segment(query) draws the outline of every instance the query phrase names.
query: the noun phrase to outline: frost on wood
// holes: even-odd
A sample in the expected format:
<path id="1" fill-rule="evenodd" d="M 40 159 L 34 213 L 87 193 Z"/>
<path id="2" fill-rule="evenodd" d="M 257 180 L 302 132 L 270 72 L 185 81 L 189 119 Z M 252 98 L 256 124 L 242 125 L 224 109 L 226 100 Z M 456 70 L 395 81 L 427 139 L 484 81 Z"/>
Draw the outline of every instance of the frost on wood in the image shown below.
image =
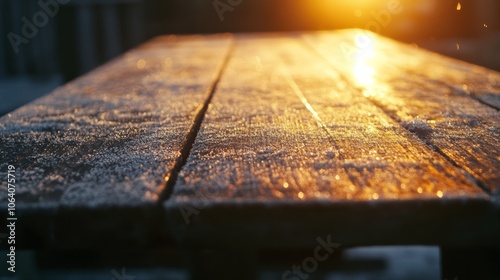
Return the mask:
<path id="1" fill-rule="evenodd" d="M 370 85 L 364 87 L 366 96 L 401 125 L 445 156 L 449 160 L 473 177 L 489 192 L 496 195 L 500 194 L 500 113 L 496 104 L 500 97 L 500 75 L 496 72 L 428 52 L 414 49 L 374 35 L 373 46 L 358 51 L 372 53 L 366 57 L 361 56 L 358 60 L 346 61 L 340 48 L 331 48 L 341 43 L 356 49 L 357 32 L 339 31 L 312 35 L 307 33 L 304 37 L 335 69 L 343 74 L 352 83 L 356 82 L 356 70 L 359 65 L 373 70 L 369 78 Z"/>
<path id="2" fill-rule="evenodd" d="M 14 165 L 16 169 L 18 204 L 39 205 L 56 202 L 66 205 L 94 206 L 99 205 L 134 205 L 154 202 L 165 183 L 164 179 L 179 153 L 188 130 L 192 124 L 197 108 L 205 101 L 207 91 L 213 81 L 213 77 L 227 50 L 228 40 L 224 39 L 174 41 L 170 39 L 160 39 L 139 48 L 75 81 L 60 88 L 53 93 L 0 119 L 0 153 L 2 160 L 0 170 L 6 170 L 8 164 Z M 7 191 L 0 191 L 0 203 L 7 204 Z"/>
<path id="3" fill-rule="evenodd" d="M 295 39 L 291 38 L 240 39 L 220 81 L 188 160 L 181 172 L 172 198 L 165 204 L 175 211 L 175 204 L 186 205 L 203 202 L 202 206 L 215 208 L 226 203 L 237 208 L 243 203 L 274 206 L 292 202 L 300 206 L 317 203 L 334 203 L 344 201 L 400 201 L 416 199 L 441 199 L 445 202 L 455 198 L 466 199 L 485 198 L 484 192 L 470 181 L 462 172 L 407 131 L 366 98 L 354 85 L 346 84 L 339 74 L 331 70 L 329 65 Z M 417 130 L 427 134 L 427 128 L 420 119 L 410 124 Z"/>
<path id="4" fill-rule="evenodd" d="M 425 141 L 431 136 L 432 132 L 432 130 L 428 123 L 416 116 L 413 120 L 409 121 L 404 121 L 400 124 L 411 132 L 416 134 L 419 138 Z"/>

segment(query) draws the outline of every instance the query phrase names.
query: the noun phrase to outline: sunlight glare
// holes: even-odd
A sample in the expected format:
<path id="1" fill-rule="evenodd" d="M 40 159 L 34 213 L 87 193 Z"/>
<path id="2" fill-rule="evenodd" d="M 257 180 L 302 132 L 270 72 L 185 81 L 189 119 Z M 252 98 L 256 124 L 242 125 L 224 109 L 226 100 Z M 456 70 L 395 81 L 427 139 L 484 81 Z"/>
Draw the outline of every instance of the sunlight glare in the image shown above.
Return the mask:
<path id="1" fill-rule="evenodd" d="M 370 44 L 363 47 L 358 46 L 358 50 L 353 54 L 352 58 L 354 59 L 353 64 L 353 69 L 352 69 L 355 82 L 359 87 L 366 88 L 373 86 L 374 80 L 373 76 L 375 73 L 375 69 L 368 64 L 368 61 L 375 56 L 374 43 L 370 41 Z M 356 42 L 360 42 L 360 38 L 356 38 Z M 358 35 L 359 37 L 364 35 Z"/>

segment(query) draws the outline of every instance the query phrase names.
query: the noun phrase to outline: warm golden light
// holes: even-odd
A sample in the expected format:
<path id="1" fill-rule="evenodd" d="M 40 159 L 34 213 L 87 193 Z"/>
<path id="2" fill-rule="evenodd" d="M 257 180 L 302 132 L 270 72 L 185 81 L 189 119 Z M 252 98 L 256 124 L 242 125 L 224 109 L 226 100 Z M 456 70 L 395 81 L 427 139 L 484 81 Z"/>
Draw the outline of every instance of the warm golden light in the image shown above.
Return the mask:
<path id="1" fill-rule="evenodd" d="M 141 59 L 137 61 L 136 65 L 139 70 L 140 68 L 140 70 L 145 68 L 146 66 L 146 61 L 143 59 Z"/>
<path id="2" fill-rule="evenodd" d="M 386 59 L 383 54 L 383 52 L 378 49 L 383 45 L 375 35 L 368 31 L 361 30 L 353 39 L 353 41 L 346 43 L 348 51 L 344 54 L 348 57 L 348 61 L 350 65 L 354 85 L 355 85 L 362 90 L 364 96 L 368 97 L 372 97 L 376 96 L 380 98 L 386 98 L 387 84 L 378 82 L 377 78 L 384 73 L 378 73 L 379 65 L 384 63 Z"/>
<path id="3" fill-rule="evenodd" d="M 364 87 L 368 87 L 373 85 L 373 75 L 376 71 L 371 67 L 366 65 L 361 62 L 357 62 L 354 66 L 353 68 L 353 72 L 355 79 L 356 84 L 359 86 Z"/>
<path id="4" fill-rule="evenodd" d="M 353 66 L 352 70 L 356 85 L 363 88 L 368 88 L 373 86 L 374 81 L 373 76 L 375 73 L 375 69 L 368 64 L 369 60 L 373 58 L 375 54 L 373 47 L 374 43 L 371 38 L 369 38 L 368 35 L 358 35 L 356 39 L 356 51 L 351 57 L 353 60 Z M 358 42 L 366 41 L 368 37 L 369 39 L 370 41 L 362 45 Z"/>
<path id="5" fill-rule="evenodd" d="M 366 24 L 374 19 L 373 15 L 382 10 L 388 5 L 386 4 L 393 1 L 385 0 L 351 0 L 347 1 L 335 0 L 312 0 L 308 1 L 302 1 L 301 13 L 309 15 L 310 19 L 314 20 L 319 19 L 326 19 L 330 20 L 340 27 L 352 27 L 354 26 L 364 28 Z M 321 20 L 316 23 L 322 25 L 325 20 Z"/>

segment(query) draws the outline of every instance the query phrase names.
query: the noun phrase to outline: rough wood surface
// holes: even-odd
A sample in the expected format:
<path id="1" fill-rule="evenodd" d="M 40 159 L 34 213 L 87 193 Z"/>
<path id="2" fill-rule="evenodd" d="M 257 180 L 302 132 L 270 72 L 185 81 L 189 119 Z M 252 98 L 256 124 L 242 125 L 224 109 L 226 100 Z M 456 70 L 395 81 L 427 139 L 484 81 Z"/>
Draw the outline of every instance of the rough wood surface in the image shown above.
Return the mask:
<path id="1" fill-rule="evenodd" d="M 1 156 L 4 161 L 0 163 L 0 170 L 6 170 L 7 163 L 17 167 L 18 185 L 16 196 L 20 199 L 20 205 L 66 204 L 83 206 L 102 205 L 138 204 L 155 201 L 164 183 L 164 179 L 179 154 L 188 131 L 193 122 L 198 108 L 207 101 L 207 93 L 212 85 L 218 68 L 227 52 L 229 39 L 223 38 L 180 40 L 173 38 L 163 38 L 127 54 L 123 57 L 57 90 L 51 94 L 2 118 L 0 126 Z M 1 192 L 0 198 L 3 204 L 6 200 L 6 192 Z"/>
<path id="2" fill-rule="evenodd" d="M 160 37 L 40 99 L 0 119 L 0 170 L 6 170 L 9 164 L 16 166 L 17 206 L 22 221 L 16 231 L 23 245 L 42 240 L 49 246 L 88 248 L 113 245 L 158 246 L 170 235 L 193 247 L 247 247 L 252 250 L 261 246 L 291 247 L 310 246 L 320 237 L 346 246 L 384 244 L 499 245 L 500 220 L 491 195 L 499 192 L 499 114 L 495 107 L 498 74 L 380 39 L 380 47 L 355 52 L 354 61 L 345 62 L 345 54 L 353 49 L 353 40 L 359 32 L 353 30 L 332 33 L 239 35 L 233 48 L 231 36 Z M 1 185 L 0 206 L 7 206 L 6 185 Z M 426 59 L 432 64 L 437 73 L 423 67 Z M 472 91 L 466 93 L 462 78 Z"/>
<path id="3" fill-rule="evenodd" d="M 380 55 L 376 59 L 378 63 L 389 64 L 396 67 L 406 75 L 423 78 L 430 82 L 439 83 L 465 95 L 469 95 L 490 106 L 500 110 L 500 73 L 485 68 L 448 57 L 380 36 L 365 30 L 341 30 L 333 32 L 318 32 L 312 37 L 321 37 L 320 41 L 316 39 L 313 44 L 317 47 L 324 47 L 334 52 L 329 53 L 334 54 L 341 50 L 343 62 L 352 63 L 363 50 L 368 53 L 371 49 Z M 336 38 L 331 42 L 332 36 Z M 310 35 L 305 35 L 310 39 Z"/>
<path id="4" fill-rule="evenodd" d="M 299 236 L 312 236 L 330 233 L 335 235 L 338 242 L 352 243 L 390 242 L 404 238 L 408 242 L 435 242 L 456 226 L 446 229 L 438 221 L 453 219 L 448 211 L 442 211 L 444 204 L 467 223 L 476 225 L 477 236 L 489 234 L 482 225 L 462 214 L 488 201 L 488 196 L 461 171 L 392 119 L 365 97 L 359 89 L 336 72 L 300 39 L 275 35 L 269 38 L 255 37 L 242 37 L 237 40 L 234 52 L 223 74 L 187 162 L 181 172 L 172 197 L 166 203 L 168 215 L 177 220 L 180 239 L 191 244 L 231 243 L 239 238 L 244 239 L 246 247 L 263 242 L 269 245 L 301 243 Z M 406 230 L 415 226 L 426 226 L 428 232 Z M 394 239 L 380 238 L 392 227 Z M 394 213 L 398 208 L 406 214 Z M 425 201 L 428 207 L 418 208 Z M 410 227 L 406 224 L 410 221 L 416 222 Z M 450 240 L 460 239 L 451 234 Z M 363 231 L 372 231 L 369 236 Z"/>
<path id="5" fill-rule="evenodd" d="M 231 37 L 223 36 L 207 37 L 161 37 L 88 74 L 58 89 L 51 94 L 13 112 L 0 119 L 0 170 L 5 173 L 9 164 L 16 167 L 16 195 L 18 214 L 25 218 L 44 215 L 50 216 L 44 222 L 47 226 L 53 221 L 50 217 L 56 215 L 61 230 L 66 229 L 98 226 L 98 231 L 83 230 L 88 235 L 120 228 L 120 223 L 136 228 L 149 221 L 138 217 L 149 212 L 141 209 L 155 206 L 182 148 L 200 107 L 208 100 L 211 89 L 230 46 Z M 4 210 L 7 206 L 7 186 L 2 183 L 0 195 L 0 204 Z M 137 216 L 132 216 L 129 210 L 122 212 L 130 214 L 123 216 L 116 208 L 137 208 Z M 76 226 L 68 227 L 68 220 Z M 124 234 L 133 232 L 130 228 Z"/>
<path id="6" fill-rule="evenodd" d="M 493 194 L 500 194 L 500 112 L 470 97 L 463 89 L 467 87 L 479 97 L 487 95 L 499 99 L 498 88 L 500 77 L 498 73 L 463 63 L 458 63 L 438 55 L 419 51 L 403 45 L 394 43 L 370 33 L 358 30 L 353 32 L 323 33 L 305 36 L 306 40 L 338 71 L 351 83 L 356 85 L 363 90 L 363 94 L 379 106 L 394 119 L 414 133 L 421 139 L 444 155 L 452 162 L 468 172 L 486 189 Z M 366 46 L 360 45 L 360 41 L 370 38 Z"/>
<path id="7" fill-rule="evenodd" d="M 444 56 L 422 49 L 418 49 L 384 37 L 377 36 L 377 48 L 387 53 L 394 53 L 403 55 L 407 58 L 403 59 L 398 55 L 390 55 L 386 56 L 387 62 L 396 65 L 410 75 L 415 76 L 422 76 L 433 82 L 439 82 L 457 92 L 461 92 L 465 95 L 469 95 L 483 103 L 500 110 L 500 73 L 480 66 L 467 63 L 459 60 Z"/>

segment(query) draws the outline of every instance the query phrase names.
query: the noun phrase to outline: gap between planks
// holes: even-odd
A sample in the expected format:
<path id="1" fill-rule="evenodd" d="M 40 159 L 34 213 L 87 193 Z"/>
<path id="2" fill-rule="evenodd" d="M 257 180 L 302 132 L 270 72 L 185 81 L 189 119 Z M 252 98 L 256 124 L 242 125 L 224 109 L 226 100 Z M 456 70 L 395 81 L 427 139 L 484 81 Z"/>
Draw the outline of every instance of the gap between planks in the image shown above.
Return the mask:
<path id="1" fill-rule="evenodd" d="M 410 70 L 403 69 L 406 71 L 410 74 L 417 76 L 423 79 L 429 80 L 429 82 L 436 83 L 434 84 L 440 85 L 449 89 L 452 91 L 458 92 L 464 96 L 466 96 L 480 103 L 497 111 L 500 111 L 500 108 L 495 107 L 494 105 L 487 102 L 477 96 L 477 93 L 473 92 L 466 93 L 469 91 L 467 90 L 461 89 L 448 84 L 440 80 L 436 79 L 432 79 L 420 73 Z"/>
<path id="2" fill-rule="evenodd" d="M 484 182 L 482 182 L 480 178 L 478 178 L 469 172 L 452 159 L 438 147 L 429 143 L 419 135 L 409 130 L 407 127 L 403 126 L 401 120 L 389 112 L 388 113 L 387 109 L 376 101 L 361 94 L 362 96 L 375 106 L 382 110 L 385 114 L 399 124 L 401 128 L 407 131 L 413 135 L 420 141 L 424 143 L 428 147 L 439 154 L 442 158 L 466 174 L 470 181 L 487 194 L 491 196 L 493 195 L 493 191 L 488 188 Z M 293 36 L 305 46 L 323 60 L 335 70 L 337 70 L 335 65 L 332 64 L 314 45 L 301 35 Z M 493 106 L 482 101 L 474 95 L 466 95 L 466 96 L 490 108 L 494 109 L 498 111 L 498 109 Z M 352 80 L 345 76 L 345 74 L 341 71 L 337 71 L 340 77 L 347 83 L 351 84 Z M 445 86 L 453 90 L 457 90 L 456 89 L 448 85 Z M 419 77 L 426 78 L 424 75 L 418 74 Z M 441 85 L 445 83 L 439 82 L 438 81 L 437 83 Z M 361 93 L 364 89 L 358 88 Z M 436 82 L 436 80 L 432 80 L 432 82 Z M 464 94 L 461 90 L 460 93 Z"/>
<path id="3" fill-rule="evenodd" d="M 205 101 L 198 108 L 195 115 L 195 118 L 186 136 L 182 147 L 177 158 L 174 163 L 169 174 L 166 175 L 164 187 L 161 191 L 156 204 L 162 206 L 162 203 L 169 199 L 173 192 L 176 184 L 179 173 L 187 162 L 194 143 L 202 124 L 206 113 L 222 76 L 227 66 L 234 48 L 235 42 L 234 36 L 231 36 L 231 40 L 223 60 L 219 65 L 214 75 L 213 81 L 207 90 Z"/>
<path id="4" fill-rule="evenodd" d="M 227 198 L 229 203 L 247 201 L 252 203 L 277 199 L 284 202 L 306 197 L 312 200 L 319 197 L 328 198 L 352 199 L 347 194 L 355 193 L 360 198 L 373 199 L 365 195 L 371 190 L 379 189 L 386 199 L 400 198 L 399 192 L 400 184 L 408 179 L 420 179 L 412 172 L 406 172 L 408 168 L 420 174 L 429 171 L 431 175 L 417 181 L 427 188 L 426 195 L 440 197 L 438 188 L 448 185 L 450 189 L 461 182 L 486 198 L 486 193 L 466 178 L 464 174 L 395 122 L 379 108 L 368 101 L 349 83 L 345 83 L 331 67 L 296 40 L 287 36 L 270 37 L 249 35 L 244 42 L 238 44 L 218 87 L 187 162 L 182 171 L 167 206 L 173 209 L 176 203 L 184 203 L 198 199 L 197 193 L 212 186 L 217 189 L 217 203 Z M 368 169 L 364 168 L 370 161 L 379 162 L 368 150 L 384 142 L 372 140 L 372 128 L 376 129 L 378 140 L 385 134 L 394 145 L 394 150 L 383 156 L 383 163 Z M 335 142 L 345 145 L 346 153 L 342 152 L 333 162 L 329 133 L 335 134 Z M 332 103 L 339 105 L 341 114 L 331 114 L 330 103 L 337 100 L 330 95 L 334 87 L 337 97 L 348 96 L 348 102 Z M 454 169 L 453 183 L 434 167 Z M 325 133 L 314 112 L 320 112 L 324 123 L 331 123 L 333 127 Z M 289 81 L 280 64 L 291 66 L 290 74 L 294 73 L 292 87 Z M 341 176 L 323 176 L 322 170 L 333 167 Z M 381 116 L 373 120 L 369 117 L 360 118 L 359 109 Z M 393 181 L 392 187 L 398 190 L 385 192 L 381 186 L 385 185 L 385 179 Z M 403 192 L 410 197 L 417 193 L 418 182 L 409 190 Z M 293 92 L 293 83 L 303 86 L 304 93 Z M 442 178 L 442 184 L 435 185 L 432 178 Z M 358 144 L 366 144 L 366 149 L 358 150 Z M 222 129 L 229 120 L 235 123 Z M 360 119 L 364 129 L 355 125 Z M 334 185 L 340 192 L 330 192 Z M 315 107 L 312 111 L 307 108 L 308 103 Z M 241 93 L 246 91 L 251 92 L 251 97 Z M 262 55 L 256 64 L 250 63 Z M 300 100 L 302 95 L 308 96 L 307 100 Z M 349 107 L 358 103 L 366 105 Z M 328 79 L 336 76 L 338 81 Z M 346 174 L 346 168 L 353 171 Z M 349 133 L 352 125 L 354 133 Z M 255 67 L 258 63 L 264 68 Z"/>

